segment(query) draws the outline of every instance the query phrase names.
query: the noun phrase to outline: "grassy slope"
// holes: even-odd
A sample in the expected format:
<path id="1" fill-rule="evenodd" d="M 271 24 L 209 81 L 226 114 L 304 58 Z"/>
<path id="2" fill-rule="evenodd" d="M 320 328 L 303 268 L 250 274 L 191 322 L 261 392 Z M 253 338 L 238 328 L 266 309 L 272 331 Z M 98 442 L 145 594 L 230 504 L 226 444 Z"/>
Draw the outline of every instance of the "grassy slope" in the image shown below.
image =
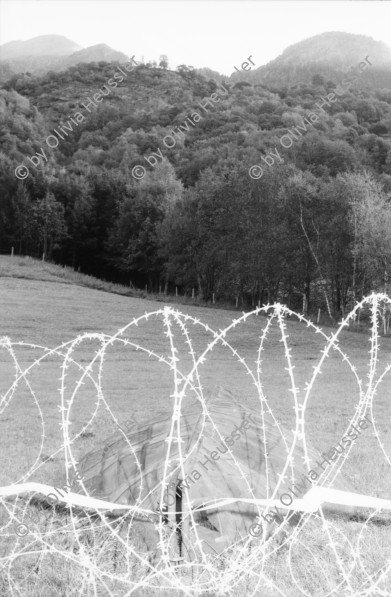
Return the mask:
<path id="1" fill-rule="evenodd" d="M 59 267 L 27 259 L 0 257 L 1 336 L 9 336 L 13 342 L 22 341 L 48 347 L 58 346 L 85 332 L 101 332 L 111 335 L 139 315 L 162 308 L 162 303 L 127 297 L 80 286 L 74 284 L 96 284 L 93 280 Z M 64 457 L 61 449 L 62 441 L 59 423 L 59 388 L 62 358 L 53 356 L 30 373 L 28 378 L 43 412 L 45 427 L 41 454 L 42 429 L 37 407 L 26 388 L 20 385 L 10 406 L 0 417 L 0 485 L 19 482 L 33 465 L 36 471 L 28 479 L 60 486 L 64 483 Z M 102 387 L 106 400 L 121 423 L 133 414 L 140 421 L 169 412 L 173 385 L 169 369 L 141 352 L 116 345 L 109 349 L 105 361 Z M 307 411 L 306 421 L 308 436 L 319 450 L 327 450 L 340 441 L 358 397 L 351 372 L 336 354 L 332 354 L 322 369 L 320 381 L 315 385 Z M 369 428 L 356 444 L 355 449 L 345 467 L 346 475 L 358 491 L 382 497 L 391 497 L 391 478 L 385 472 L 384 459 Z M 266 394 L 275 413 L 283 424 L 292 427 L 294 421 L 289 380 L 277 330 L 267 343 L 262 380 Z M 233 390 L 245 403 L 256 405 L 256 399 L 249 376 L 245 374 L 243 367 L 222 348 L 216 348 L 201 369 L 203 388 L 208 389 L 219 383 Z M 294 358 L 296 386 L 303 388 L 317 362 L 324 344 L 321 338 L 303 325 L 292 321 L 288 323 L 289 340 Z M 265 317 L 253 317 L 228 335 L 228 339 L 253 370 L 261 332 L 266 321 Z M 169 355 L 169 348 L 160 319 L 143 323 L 127 332 L 125 337 L 160 354 Z M 73 445 L 76 456 L 91 448 L 116 429 L 102 408 L 98 415 Z M 367 335 L 345 332 L 341 338 L 341 346 L 348 353 L 362 378 L 366 376 L 369 345 Z M 77 396 L 72 418 L 72 433 L 79 432 L 89 421 L 96 402 L 96 392 L 88 381 Z M 181 310 L 202 320 L 216 330 L 226 327 L 237 313 L 187 306 Z M 389 450 L 388 428 L 388 398 L 391 384 L 389 375 L 379 391 L 374 412 L 386 446 Z M 13 369 L 9 355 L 2 349 L 0 353 L 0 390 L 3 395 L 12 382 Z M 73 357 L 85 366 L 95 354 L 98 344 L 90 341 L 77 346 Z M 43 351 L 16 345 L 14 349 L 20 366 L 31 364 Z M 189 331 L 197 354 L 207 346 L 208 336 L 201 328 L 191 325 Z M 182 336 L 176 327 L 175 333 L 180 353 L 179 367 L 186 373 L 189 365 Z M 77 377 L 75 368 L 70 367 L 66 384 L 68 399 Z M 381 359 L 383 364 L 389 359 L 391 344 L 387 338 L 382 345 Z M 55 454 L 48 462 L 45 457 Z"/>

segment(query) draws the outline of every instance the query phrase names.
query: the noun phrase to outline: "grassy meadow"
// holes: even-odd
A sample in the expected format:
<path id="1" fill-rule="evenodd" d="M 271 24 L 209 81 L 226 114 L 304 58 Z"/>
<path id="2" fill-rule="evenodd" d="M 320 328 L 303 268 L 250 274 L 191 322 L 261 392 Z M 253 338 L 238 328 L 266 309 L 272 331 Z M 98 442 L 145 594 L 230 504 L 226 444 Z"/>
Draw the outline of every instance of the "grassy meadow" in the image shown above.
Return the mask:
<path id="1" fill-rule="evenodd" d="M 49 348 L 59 347 L 85 333 L 113 335 L 137 317 L 164 308 L 164 301 L 146 300 L 127 289 L 104 283 L 68 269 L 26 258 L 1 256 L 0 261 L 0 293 L 1 315 L 0 336 L 11 339 L 14 359 L 4 347 L 0 347 L 0 392 L 3 397 L 15 379 L 15 359 L 22 369 L 31 365 Z M 30 370 L 28 381 L 33 394 L 21 380 L 14 395 L 0 414 L 0 486 L 29 481 L 36 481 L 59 487 L 65 484 L 64 454 L 62 448 L 60 401 L 61 368 L 66 350 L 63 346 L 61 354 L 52 354 Z M 310 595 L 359 595 L 360 586 L 370 587 L 374 582 L 372 575 L 386 563 L 391 546 L 391 528 L 368 526 L 361 538 L 362 563 L 352 561 L 353 571 L 348 589 L 338 588 L 344 577 L 330 559 L 324 536 L 312 521 L 294 555 L 296 584 L 285 563 L 286 550 L 268 559 L 268 577 L 278 584 L 281 593 L 264 585 L 254 594 L 266 597 L 277 595 L 301 595 L 298 585 Z M 45 537 L 45 544 L 51 540 L 71 555 L 52 564 L 53 552 L 42 554 L 42 549 L 31 533 L 24 539 L 3 531 L 0 553 L 2 563 L 12 554 L 12 563 L 1 569 L 0 595 L 52 596 L 129 594 L 129 587 L 113 580 L 93 591 L 93 584 L 80 575 L 77 559 L 81 552 L 80 542 L 74 540 L 71 533 Z M 118 341 L 107 348 L 103 365 L 101 387 L 108 406 L 121 424 L 133 415 L 140 422 L 171 414 L 173 385 L 172 370 L 157 359 Z M 350 367 L 336 351 L 331 351 L 313 387 L 306 411 L 306 433 L 313 446 L 321 452 L 338 444 L 348 425 L 359 399 L 358 388 Z M 357 492 L 391 499 L 391 477 L 386 460 L 370 427 L 360 437 L 343 469 L 344 475 Z M 282 424 L 293 430 L 295 418 L 290 382 L 279 329 L 273 325 L 264 346 L 261 378 L 265 395 L 275 415 Z M 70 429 L 73 452 L 77 457 L 92 449 L 117 429 L 110 414 L 101 404 L 96 412 L 97 394 L 94 384 L 86 380 L 75 396 Z M 250 376 L 235 356 L 218 343 L 199 369 L 205 391 L 221 385 L 229 389 L 246 405 L 257 407 L 257 394 Z M 294 367 L 295 382 L 301 397 L 325 346 L 325 339 L 304 324 L 289 318 L 286 329 Z M 257 352 L 266 317 L 262 315 L 251 317 L 227 333 L 226 338 L 256 375 Z M 125 330 L 122 337 L 159 355 L 170 357 L 170 347 L 161 315 L 143 320 Z M 370 343 L 368 333 L 345 331 L 340 335 L 339 346 L 349 358 L 363 382 L 367 381 Z M 387 455 L 391 452 L 389 420 L 390 411 L 391 379 L 387 374 L 374 399 L 373 415 Z M 241 312 L 175 304 L 175 308 L 201 321 L 217 331 L 226 328 Z M 124 565 L 112 541 L 103 530 L 94 537 L 93 545 L 100 550 L 96 560 L 103 569 L 119 572 Z M 101 345 L 96 338 L 86 338 L 74 346 L 71 358 L 86 367 Z M 185 375 L 190 371 L 191 361 L 182 331 L 174 321 L 172 330 L 178 351 L 178 367 Z M 198 357 L 214 337 L 204 328 L 191 322 L 186 325 L 195 352 Z M 391 359 L 391 338 L 381 338 L 377 378 Z M 72 362 L 66 372 L 66 399 L 70 398 L 80 376 L 79 370 Z M 357 540 L 362 524 L 353 522 L 339 522 L 340 528 L 351 541 Z M 391 578 L 389 574 L 379 585 L 370 595 L 391 595 Z M 252 575 L 235 593 L 241 597 L 252 594 L 256 579 Z M 174 590 L 164 591 L 138 588 L 133 595 L 172 595 Z M 310 547 L 319 568 L 316 573 L 307 552 Z M 97 380 L 98 370 L 94 364 L 90 375 Z M 337 544 L 344 559 L 344 539 Z M 10 583 L 10 578 L 19 584 L 19 594 Z M 336 329 L 329 327 L 323 331 L 330 336 Z M 3 507 L 0 520 L 6 521 L 7 514 Z M 132 568 L 134 579 L 143 572 Z"/>

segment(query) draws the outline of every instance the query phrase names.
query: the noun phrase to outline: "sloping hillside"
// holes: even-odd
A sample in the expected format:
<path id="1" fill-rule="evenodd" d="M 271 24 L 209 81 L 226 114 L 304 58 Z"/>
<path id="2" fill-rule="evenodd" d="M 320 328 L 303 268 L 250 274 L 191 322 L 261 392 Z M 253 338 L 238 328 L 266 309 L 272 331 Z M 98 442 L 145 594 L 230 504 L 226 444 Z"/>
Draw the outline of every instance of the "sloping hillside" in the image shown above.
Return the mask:
<path id="1" fill-rule="evenodd" d="M 173 71 L 149 66 L 102 62 L 76 65 L 63 72 L 51 72 L 41 77 L 15 74 L 1 89 L 0 100 L 2 126 L 0 192 L 0 250 L 9 253 L 14 246 L 16 252 L 53 259 L 95 276 L 156 292 L 167 287 L 168 293 L 195 294 L 205 301 L 219 301 L 246 308 L 277 299 L 298 310 L 303 304 L 303 294 L 310 313 L 327 312 L 330 319 L 340 317 L 356 297 L 382 287 L 384 276 L 384 254 L 391 252 L 391 209 L 387 194 L 391 189 L 391 90 L 371 83 L 381 74 L 369 57 L 365 70 L 341 88 L 336 75 L 334 80 L 316 72 L 309 83 L 289 85 L 287 81 L 279 91 L 271 86 L 223 79 L 220 83 L 186 67 Z M 353 228 L 355 203 L 349 197 L 360 197 L 360 240 Z M 283 67 L 293 73 L 294 67 L 284 62 Z M 50 234 L 45 217 L 50 212 Z M 354 51 L 358 53 L 359 40 L 355 40 Z"/>

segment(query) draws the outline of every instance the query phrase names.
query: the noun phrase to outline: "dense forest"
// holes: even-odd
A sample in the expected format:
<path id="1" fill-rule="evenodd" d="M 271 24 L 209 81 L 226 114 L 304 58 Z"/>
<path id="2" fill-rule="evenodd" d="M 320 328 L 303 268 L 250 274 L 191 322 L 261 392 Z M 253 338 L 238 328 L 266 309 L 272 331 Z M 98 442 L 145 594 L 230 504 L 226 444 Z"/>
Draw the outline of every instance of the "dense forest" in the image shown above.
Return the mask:
<path id="1" fill-rule="evenodd" d="M 309 82 L 277 88 L 230 78 L 210 78 L 206 69 L 199 71 L 183 66 L 172 72 L 164 61 L 159 66 L 140 64 L 129 71 L 90 111 L 83 107 L 118 71 L 118 64 L 102 62 L 76 65 L 64 71 L 35 76 L 28 73 L 14 75 L 0 87 L 0 251 L 44 257 L 106 279 L 156 291 L 189 293 L 195 288 L 196 296 L 246 307 L 277 300 L 297 309 L 313 310 L 321 307 L 335 317 L 371 290 L 385 290 L 391 270 L 391 90 L 356 80 L 290 148 L 283 148 L 278 140 L 291 129 L 300 125 L 319 99 L 333 92 L 338 83 L 316 73 Z M 277 146 L 282 159 L 269 166 L 262 159 Z M 256 181 L 248 173 L 254 164 L 262 165 L 264 175 Z M 23 180 L 15 176 L 15 168 L 22 163 L 31 173 Z M 206 110 L 201 106 L 216 91 L 220 100 Z M 57 130 L 59 146 L 50 148 L 45 140 Z M 132 173 L 141 164 L 146 174 L 138 180 Z M 46 155 L 34 166 L 28 158 L 42 153 Z M 162 141 L 169 135 L 176 140 L 171 149 Z M 160 157 L 146 162 L 152 154 Z"/>

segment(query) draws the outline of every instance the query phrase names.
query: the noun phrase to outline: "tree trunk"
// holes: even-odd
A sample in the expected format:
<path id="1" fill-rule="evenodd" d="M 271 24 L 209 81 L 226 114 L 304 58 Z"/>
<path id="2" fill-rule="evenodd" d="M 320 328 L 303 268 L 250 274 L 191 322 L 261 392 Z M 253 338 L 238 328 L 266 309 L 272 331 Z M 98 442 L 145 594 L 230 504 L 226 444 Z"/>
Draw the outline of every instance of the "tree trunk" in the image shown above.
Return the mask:
<path id="1" fill-rule="evenodd" d="M 306 238 L 312 255 L 315 261 L 318 268 L 322 290 L 326 304 L 328 313 L 331 320 L 334 321 L 331 311 L 329 300 L 325 287 L 326 281 L 323 276 L 322 270 L 317 256 L 313 248 L 304 225 L 301 200 L 300 202 L 300 220 L 302 229 Z M 309 309 L 309 303 L 308 306 Z"/>
<path id="2" fill-rule="evenodd" d="M 310 306 L 310 288 L 311 280 L 307 270 L 306 284 L 305 287 L 305 300 L 306 310 L 305 314 L 308 315 Z"/>

